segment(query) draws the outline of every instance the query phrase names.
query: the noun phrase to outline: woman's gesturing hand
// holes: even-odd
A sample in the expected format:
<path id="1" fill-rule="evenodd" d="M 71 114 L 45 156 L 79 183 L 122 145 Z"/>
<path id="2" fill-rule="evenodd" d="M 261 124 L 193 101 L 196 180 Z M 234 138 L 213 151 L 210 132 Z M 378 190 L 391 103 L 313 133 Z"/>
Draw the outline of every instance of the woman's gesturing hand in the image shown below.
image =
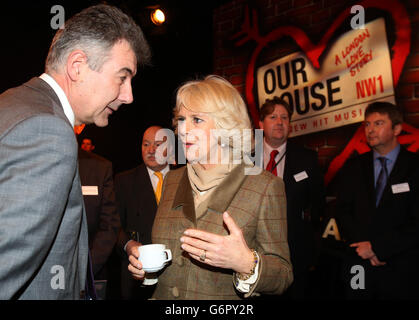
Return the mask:
<path id="1" fill-rule="evenodd" d="M 184 233 L 180 240 L 182 243 L 181 247 L 193 258 L 197 260 L 212 266 L 233 270 L 240 273 L 250 273 L 253 265 L 253 254 L 247 245 L 241 230 L 227 212 L 224 212 L 223 219 L 229 231 L 229 235 L 225 236 L 221 236 L 216 234 L 195 229 L 187 229 Z"/>

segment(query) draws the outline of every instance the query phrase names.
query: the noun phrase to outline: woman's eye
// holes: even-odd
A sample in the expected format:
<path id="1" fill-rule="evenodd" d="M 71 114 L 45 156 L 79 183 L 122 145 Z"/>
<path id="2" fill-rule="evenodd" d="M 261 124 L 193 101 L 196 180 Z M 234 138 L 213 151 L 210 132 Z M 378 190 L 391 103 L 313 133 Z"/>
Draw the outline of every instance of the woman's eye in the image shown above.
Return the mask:
<path id="1" fill-rule="evenodd" d="M 194 123 L 198 123 L 197 124 L 202 122 L 203 120 L 199 118 L 195 117 L 194 116 L 193 121 Z"/>
<path id="2" fill-rule="evenodd" d="M 177 119 L 178 122 L 184 121 L 186 119 L 183 117 L 179 116 Z"/>

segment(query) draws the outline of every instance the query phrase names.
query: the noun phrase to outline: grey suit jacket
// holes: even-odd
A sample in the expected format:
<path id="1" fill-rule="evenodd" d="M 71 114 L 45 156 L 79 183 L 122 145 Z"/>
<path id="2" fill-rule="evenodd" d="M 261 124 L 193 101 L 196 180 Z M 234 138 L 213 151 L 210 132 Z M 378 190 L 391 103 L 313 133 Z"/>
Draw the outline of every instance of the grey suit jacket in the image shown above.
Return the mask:
<path id="1" fill-rule="evenodd" d="M 67 119 L 57 96 L 47 83 L 38 78 L 33 78 L 22 86 L 8 90 L 0 96 L 0 299 L 78 299 L 85 286 L 88 251 L 88 241 L 87 228 L 77 164 L 77 142 L 71 125 Z"/>

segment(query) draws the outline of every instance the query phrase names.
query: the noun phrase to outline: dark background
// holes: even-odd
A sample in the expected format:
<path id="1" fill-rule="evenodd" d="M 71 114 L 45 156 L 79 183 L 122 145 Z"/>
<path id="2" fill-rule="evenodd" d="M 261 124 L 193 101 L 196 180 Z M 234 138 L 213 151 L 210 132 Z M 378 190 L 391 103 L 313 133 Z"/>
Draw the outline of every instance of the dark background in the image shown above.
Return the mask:
<path id="1" fill-rule="evenodd" d="M 132 17 L 140 25 L 152 49 L 152 66 L 139 69 L 133 83 L 134 103 L 122 106 L 119 111 L 111 116 L 107 127 L 99 128 L 92 125 L 87 125 L 80 137 L 91 137 L 96 147 L 95 152 L 112 161 L 115 173 L 135 167 L 141 162 L 140 141 L 145 128 L 156 123 L 171 129 L 172 110 L 174 106 L 176 89 L 185 81 L 212 73 L 213 45 L 212 26 L 213 22 L 212 15 L 213 9 L 227 1 L 217 0 L 180 0 L 162 1 L 117 0 L 105 2 L 117 6 Z M 63 5 L 66 20 L 84 8 L 104 1 L 68 1 L 64 0 L 46 1 L 11 1 L 2 2 L 0 14 L 0 35 L 1 47 L 0 62 L 2 75 L 0 79 L 0 93 L 11 87 L 17 86 L 43 73 L 45 60 L 50 43 L 56 31 L 52 29 L 50 23 L 55 14 L 50 12 L 53 5 Z M 149 19 L 151 9 L 147 7 L 159 4 L 166 12 L 166 23 L 161 26 L 154 26 Z"/>

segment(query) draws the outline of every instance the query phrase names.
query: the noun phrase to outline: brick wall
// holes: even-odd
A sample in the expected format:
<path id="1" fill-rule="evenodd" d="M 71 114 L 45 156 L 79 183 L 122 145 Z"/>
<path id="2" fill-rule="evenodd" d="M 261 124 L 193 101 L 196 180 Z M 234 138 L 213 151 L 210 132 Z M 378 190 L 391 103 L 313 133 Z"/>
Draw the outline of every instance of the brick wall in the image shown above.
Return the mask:
<path id="1" fill-rule="evenodd" d="M 260 35 L 265 35 L 279 26 L 294 25 L 304 30 L 313 42 L 317 42 L 322 37 L 336 17 L 345 9 L 360 1 L 334 0 L 258 0 L 252 1 L 234 0 L 214 9 L 214 54 L 213 69 L 215 73 L 226 78 L 244 95 L 246 69 L 255 45 L 251 41 L 240 47 L 236 47 L 232 36 L 240 31 L 244 18 L 246 5 L 257 10 L 259 30 Z M 402 106 L 405 118 L 405 122 L 419 128 L 419 0 L 400 0 L 406 8 L 410 18 L 412 31 L 411 50 L 406 62 L 398 84 L 395 90 L 397 103 Z M 360 124 L 359 123 L 338 128 L 332 129 L 294 138 L 298 142 L 318 152 L 319 160 L 322 169 L 326 172 L 331 160 L 339 154 L 350 140 Z M 262 51 L 258 63 L 262 64 L 270 62 L 280 57 L 299 50 L 295 43 L 291 39 L 283 38 Z"/>

